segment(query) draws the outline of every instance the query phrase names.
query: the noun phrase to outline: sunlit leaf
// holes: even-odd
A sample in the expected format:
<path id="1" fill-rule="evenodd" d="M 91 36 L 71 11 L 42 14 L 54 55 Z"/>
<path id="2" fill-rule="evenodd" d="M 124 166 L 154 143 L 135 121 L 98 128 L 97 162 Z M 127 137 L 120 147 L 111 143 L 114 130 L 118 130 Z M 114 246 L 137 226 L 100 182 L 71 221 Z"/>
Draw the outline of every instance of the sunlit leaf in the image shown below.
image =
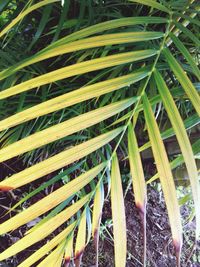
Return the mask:
<path id="1" fill-rule="evenodd" d="M 51 240 L 47 242 L 47 243 L 37 250 L 30 256 L 20 264 L 19 263 L 18 267 L 27 267 L 31 266 L 45 255 L 50 251 L 53 249 L 67 237 L 71 232 L 73 230 L 76 223 L 75 222 L 71 224 L 67 227 L 67 228 L 57 235 Z"/>
<path id="2" fill-rule="evenodd" d="M 174 245 L 175 247 L 178 260 L 179 261 L 182 244 L 182 229 L 180 213 L 177 196 L 176 195 L 176 191 L 174 182 L 165 148 L 161 138 L 159 129 L 148 99 L 146 95 L 143 95 L 143 101 L 144 111 L 147 127 L 152 148 L 153 153 L 155 160 L 160 180 L 162 187 L 169 217 Z"/>
<path id="3" fill-rule="evenodd" d="M 200 204 L 199 206 L 200 200 L 200 187 L 197 169 L 192 149 L 189 139 L 185 130 L 183 122 L 178 110 L 175 104 L 167 86 L 160 73 L 156 70 L 155 69 L 154 76 L 156 81 L 157 87 L 161 96 L 166 110 L 175 132 L 178 141 L 185 161 L 192 188 L 193 196 L 195 205 L 196 215 L 196 224 L 197 228 L 196 233 L 196 237 L 197 239 L 200 233 Z"/>
<path id="4" fill-rule="evenodd" d="M 183 155 L 181 155 L 177 156 L 171 163 L 170 161 L 170 166 L 172 170 L 181 165 L 185 162 L 184 161 Z M 200 152 L 200 139 L 196 141 L 192 146 L 193 154 L 196 155 L 197 158 Z M 149 184 L 153 182 L 159 178 L 159 176 L 157 172 L 155 175 L 150 178 L 147 182 L 147 184 Z"/>
<path id="5" fill-rule="evenodd" d="M 168 63 L 171 68 L 182 86 L 195 108 L 199 115 L 200 117 L 200 96 L 199 96 L 197 91 L 194 86 L 190 80 L 187 75 L 181 67 L 180 65 L 168 49 L 165 48 L 163 51 Z"/>
<path id="6" fill-rule="evenodd" d="M 81 208 L 90 198 L 90 194 L 84 197 L 77 202 L 60 213 L 56 216 L 51 219 L 44 224 L 42 225 L 33 232 L 25 236 L 11 246 L 0 254 L 0 260 L 3 260 L 9 257 L 14 255 L 35 243 L 43 239 L 51 233 L 65 222 Z M 7 229 L 1 229 L 1 234 L 5 233 Z"/>
<path id="7" fill-rule="evenodd" d="M 149 49 L 147 50 L 143 50 L 118 54 L 104 57 L 90 60 L 64 67 L 50 72 L 21 83 L 10 88 L 0 92 L 0 98 L 1 100 L 8 97 L 27 91 L 32 89 L 67 78 L 80 74 L 88 73 L 89 72 L 106 68 L 132 62 L 151 57 L 157 54 L 157 51 L 153 49 Z"/>
<path id="8" fill-rule="evenodd" d="M 1 182 L 0 183 L 0 190 L 8 190 L 16 188 L 35 180 L 40 178 L 47 174 L 59 169 L 89 154 L 108 143 L 118 135 L 123 130 L 123 126 L 116 129 L 96 137 L 90 140 L 73 147 L 56 155 L 51 157 L 48 159 L 34 165 L 16 174 L 15 174 Z"/>
<path id="9" fill-rule="evenodd" d="M 63 242 L 52 252 L 41 262 L 36 266 L 41 267 L 47 267 L 45 266 L 54 267 L 60 267 L 63 259 L 64 251 L 64 242 Z"/>
<path id="10" fill-rule="evenodd" d="M 85 249 L 86 239 L 86 211 L 85 209 L 81 216 L 80 223 L 78 229 L 78 231 L 76 240 L 75 253 L 75 263 L 76 267 L 78 267 L 80 266 L 83 253 L 84 249 Z"/>
<path id="11" fill-rule="evenodd" d="M 146 262 L 146 209 L 147 199 L 146 186 L 143 168 L 140 154 L 136 137 L 132 123 L 130 123 L 128 127 L 128 150 L 130 167 L 132 179 L 134 194 L 136 206 L 138 208 L 140 216 L 142 221 L 143 227 L 143 242 L 144 252 L 143 259 L 144 265 Z"/>
<path id="12" fill-rule="evenodd" d="M 138 81 L 145 78 L 148 74 L 148 70 L 146 68 L 145 70 L 141 69 L 141 70 L 128 75 L 125 75 L 121 77 L 108 80 L 90 85 L 65 94 L 54 98 L 20 112 L 17 113 L 1 121 L 0 122 L 0 129 L 1 131 L 24 122 L 52 112 L 58 110 L 62 109 L 92 98 L 101 96 L 102 95 L 119 89 L 129 85 L 133 84 Z"/>
<path id="13" fill-rule="evenodd" d="M 65 253 L 64 257 L 65 263 L 66 266 L 64 267 L 68 267 L 69 266 L 71 258 L 72 258 L 73 252 L 73 246 L 74 236 L 74 232 L 72 232 L 68 239 L 67 238 L 65 249 Z"/>
<path id="14" fill-rule="evenodd" d="M 101 170 L 106 166 L 106 162 L 105 162 L 93 168 L 87 172 L 79 176 L 70 182 L 53 192 L 28 208 L 16 215 L 11 218 L 0 225 L 0 233 L 1 231 L 5 231 L 7 232 L 17 228 L 18 227 L 34 219 L 42 214 L 43 214 L 56 206 L 60 203 L 68 198 L 81 189 L 86 185 L 94 178 L 98 175 Z"/>
<path id="15" fill-rule="evenodd" d="M 7 69 L 0 72 L 0 80 L 4 79 L 9 76 L 12 75 L 21 69 L 34 63 L 57 56 L 76 51 L 103 46 L 119 44 L 131 43 L 152 40 L 157 39 L 163 37 L 163 32 L 129 32 L 128 33 L 124 33 L 110 34 L 93 37 L 88 38 L 61 45 L 58 46 L 42 53 L 41 51 L 37 54 L 33 56 L 29 59 L 24 60 L 12 66 Z"/>
<path id="16" fill-rule="evenodd" d="M 29 136 L 4 148 L 0 150 L 0 162 L 4 161 L 8 159 L 21 154 L 39 147 L 57 140 L 72 134 L 81 130 L 89 127 L 110 117 L 116 114 L 125 109 L 135 102 L 138 98 L 133 98 L 110 104 L 110 105 L 97 109 L 78 116 L 67 121 L 51 127 L 39 132 Z"/>
<path id="17" fill-rule="evenodd" d="M 127 244 L 126 231 L 126 224 L 125 211 L 123 194 L 121 178 L 118 160 L 116 153 L 115 153 L 113 157 L 112 163 L 111 178 L 111 200 L 112 214 L 113 224 L 114 242 L 115 262 L 115 266 L 118 267 L 125 267 L 126 265 Z"/>
<path id="18" fill-rule="evenodd" d="M 128 1 L 133 2 L 149 6 L 151 7 L 162 11 L 168 13 L 171 11 L 163 5 L 157 2 L 158 1 L 150 0 L 130 0 Z"/>
<path id="19" fill-rule="evenodd" d="M 99 236 L 99 230 L 101 219 L 103 206 L 104 200 L 104 190 L 103 185 L 101 182 L 97 188 L 95 195 L 94 201 L 93 212 L 92 229 L 92 235 L 94 239 L 95 248 L 96 252 L 96 266 L 98 266 L 98 254 Z"/>

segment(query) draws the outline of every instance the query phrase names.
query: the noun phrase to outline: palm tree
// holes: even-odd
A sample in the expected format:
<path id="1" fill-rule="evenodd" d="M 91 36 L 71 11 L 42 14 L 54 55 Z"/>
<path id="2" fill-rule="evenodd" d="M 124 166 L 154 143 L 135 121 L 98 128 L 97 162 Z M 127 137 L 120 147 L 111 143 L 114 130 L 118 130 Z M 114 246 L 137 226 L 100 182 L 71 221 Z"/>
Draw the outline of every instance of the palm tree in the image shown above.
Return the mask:
<path id="1" fill-rule="evenodd" d="M 144 231 L 144 250 L 143 265 L 146 266 L 146 237 L 146 205 L 147 201 L 146 184 L 159 179 L 165 198 L 177 260 L 177 266 L 180 266 L 180 256 L 182 244 L 182 227 L 178 200 L 172 170 L 185 162 L 189 177 L 196 219 L 196 241 L 200 232 L 200 188 L 195 158 L 200 150 L 199 139 L 192 145 L 187 130 L 199 124 L 200 98 L 198 93 L 200 74 L 198 63 L 199 40 L 196 36 L 199 24 L 197 17 L 199 6 L 197 1 L 153 1 L 149 0 L 121 1 L 61 1 L 57 0 L 23 1 L 16 2 L 7 0 L 0 5 L 1 12 L 7 20 L 0 33 L 2 52 L 0 79 L 1 83 L 1 122 L 0 120 L 1 139 L 0 162 L 22 155 L 27 164 L 25 169 L 8 177 L 1 177 L 0 187 L 2 191 L 14 190 L 44 177 L 53 172 L 52 178 L 45 182 L 15 205 L 12 210 L 37 193 L 74 171 L 76 177 L 71 178 L 58 189 L 0 225 L 0 231 L 2 235 L 17 228 L 42 215 L 48 214 L 22 238 L 0 254 L 0 261 L 10 257 L 45 238 L 62 226 L 62 230 L 18 266 L 30 266 L 46 255 L 38 266 L 62 266 L 64 257 L 66 266 L 74 256 L 77 267 L 81 262 L 82 254 L 92 235 L 98 252 L 99 229 L 104 199 L 104 190 L 110 183 L 110 189 L 115 251 L 115 265 L 121 267 L 126 265 L 126 221 L 121 174 L 119 162 L 125 159 L 129 161 L 136 206 L 141 217 Z M 145 179 L 141 153 L 148 148 L 152 149 L 157 171 L 155 175 L 149 179 Z M 181 151 L 179 156 L 171 160 L 164 146 L 164 140 L 175 135 Z M 14 6 L 13 11 L 5 16 L 6 9 Z"/>

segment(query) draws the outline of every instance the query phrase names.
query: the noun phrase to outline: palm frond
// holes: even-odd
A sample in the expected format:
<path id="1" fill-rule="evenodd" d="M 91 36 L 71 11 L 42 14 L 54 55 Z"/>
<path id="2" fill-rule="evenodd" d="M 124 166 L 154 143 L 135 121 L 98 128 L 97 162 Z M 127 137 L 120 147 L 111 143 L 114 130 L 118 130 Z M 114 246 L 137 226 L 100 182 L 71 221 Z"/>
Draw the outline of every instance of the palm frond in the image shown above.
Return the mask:
<path id="1" fill-rule="evenodd" d="M 111 194 L 111 204 L 114 236 L 115 266 L 125 267 L 127 253 L 126 222 L 122 180 L 120 172 L 120 158 L 117 151 L 123 152 L 123 158 L 129 159 L 135 202 L 143 221 L 144 235 L 144 249 L 143 266 L 146 266 L 146 210 L 147 198 L 146 185 L 157 179 L 161 182 L 168 213 L 177 260 L 179 267 L 183 233 L 177 195 L 172 170 L 182 164 L 186 164 L 192 190 L 196 219 L 196 240 L 200 236 L 200 186 L 195 157 L 200 151 L 199 139 L 192 144 L 187 131 L 197 126 L 200 121 L 200 110 L 198 54 L 199 41 L 194 30 L 200 24 L 195 17 L 199 8 L 195 6 L 196 1 L 187 4 L 183 11 L 178 3 L 162 1 L 138 0 L 121 3 L 114 13 L 110 4 L 99 5 L 80 1 L 80 13 L 75 12 L 75 17 L 67 17 L 74 3 L 66 0 L 63 7 L 59 0 L 44 0 L 39 2 L 35 1 L 22 2 L 20 8 L 16 2 L 16 18 L 8 17 L 8 22 L 0 32 L 0 41 L 2 46 L 0 68 L 0 81 L 2 90 L 0 92 L 0 120 L 1 141 L 0 162 L 24 155 L 29 159 L 26 168 L 8 177 L 1 176 L 0 191 L 8 191 L 33 183 L 37 180 L 42 183 L 43 177 L 54 172 L 63 171 L 33 191 L 12 207 L 11 211 L 42 190 L 62 179 L 66 175 L 76 170 L 75 175 L 58 189 L 0 225 L 0 233 L 5 234 L 46 213 L 40 222 L 26 232 L 25 236 L 0 254 L 0 261 L 10 257 L 47 237 L 54 232 L 55 236 L 18 266 L 30 266 L 42 259 L 38 266 L 56 266 L 69 265 L 70 260 L 75 259 L 76 266 L 80 266 L 83 252 L 92 235 L 96 248 L 96 266 L 98 266 L 98 249 L 99 231 L 104 201 L 104 185 L 108 182 L 108 194 Z M 145 176 L 142 153 L 148 148 L 152 149 L 157 171 L 155 175 L 147 180 Z M 169 159 L 164 143 L 171 136 L 176 137 L 182 153 L 175 159 Z M 27 21 L 36 15 L 39 17 L 36 28 L 30 39 L 26 41 Z M 132 11 L 134 7 L 139 7 L 133 16 L 124 17 L 120 11 L 121 6 Z M 0 7 L 2 13 L 11 1 L 5 1 Z M 46 150 L 48 152 L 46 158 L 38 156 Z M 26 52 L 15 55 L 20 48 Z M 17 42 L 18 38 L 22 38 L 22 43 Z M 62 12 L 58 20 L 57 12 Z M 93 15 L 99 13 L 98 19 Z M 70 24 L 66 24 L 66 16 Z M 140 136 L 144 141 L 140 144 Z M 33 157 L 38 159 L 32 162 Z"/>

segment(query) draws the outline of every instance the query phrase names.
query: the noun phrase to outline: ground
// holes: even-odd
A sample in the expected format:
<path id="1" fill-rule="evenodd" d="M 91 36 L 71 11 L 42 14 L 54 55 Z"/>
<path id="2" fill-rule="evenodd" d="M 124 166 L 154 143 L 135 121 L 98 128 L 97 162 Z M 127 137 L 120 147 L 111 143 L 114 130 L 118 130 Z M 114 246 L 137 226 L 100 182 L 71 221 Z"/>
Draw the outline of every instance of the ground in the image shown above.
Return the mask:
<path id="1" fill-rule="evenodd" d="M 156 182 L 152 185 L 148 185 L 147 225 L 147 267 L 176 267 L 176 260 L 173 248 L 169 223 L 161 188 L 159 183 Z M 142 226 L 139 214 L 134 204 L 134 196 L 130 187 L 125 197 L 126 218 L 127 228 L 128 252 L 127 259 L 127 267 L 138 267 L 142 266 L 143 239 L 142 234 Z M 99 255 L 99 267 L 110 267 L 114 266 L 114 257 L 112 231 L 112 223 L 111 216 L 110 201 L 107 199 L 104 205 L 103 214 L 100 232 Z M 184 244 L 181 258 L 182 266 L 187 267 L 200 267 L 200 243 L 197 244 L 197 248 L 193 253 L 186 266 L 186 263 L 192 249 L 194 241 L 194 221 L 185 223 L 191 212 L 192 207 L 192 203 L 190 201 L 180 209 L 184 220 Z M 0 195 L 1 202 L 0 211 L 0 222 L 2 222 L 10 215 L 2 216 L 8 210 L 6 210 L 19 200 L 23 192 L 19 189 L 12 193 L 8 192 L 1 192 Z M 30 223 L 4 236 L 0 237 L 0 250 L 2 251 L 7 247 L 14 243 L 22 237 L 24 232 L 37 222 L 34 220 L 30 225 Z M 16 256 L 0 263 L 0 267 L 15 267 L 38 248 L 43 242 L 35 245 L 20 253 Z M 85 250 L 83 257 L 83 266 L 90 267 L 94 267 L 95 261 L 95 254 L 94 243 L 91 241 Z M 49 193 L 46 191 L 34 197 L 25 203 L 25 207 L 30 205 L 36 202 L 47 194 Z M 5 172 L 5 166 L 0 168 Z M 180 185 L 179 191 L 184 189 Z"/>
<path id="2" fill-rule="evenodd" d="M 176 260 L 173 249 L 171 237 L 170 227 L 168 222 L 168 218 L 164 201 L 161 191 L 158 191 L 152 185 L 148 189 L 147 222 L 147 258 L 148 260 L 147 267 L 176 267 Z M 142 266 L 142 246 L 143 242 L 142 237 L 142 228 L 139 214 L 133 203 L 134 199 L 131 191 L 129 191 L 125 199 L 126 213 L 127 221 L 126 219 L 127 227 L 128 251 L 128 256 L 127 267 L 138 267 Z M 200 267 L 200 246 L 197 247 L 187 265 L 185 265 L 193 245 L 194 233 L 193 221 L 190 225 L 186 225 L 184 229 L 184 244 L 181 258 L 182 264 L 181 266 L 188 267 Z M 105 229 L 102 234 L 103 240 L 100 240 L 99 253 L 100 254 L 99 261 L 99 267 L 110 267 L 114 266 L 113 260 L 114 256 L 112 239 L 108 235 Z M 84 266 L 90 267 L 94 266 L 95 252 L 91 243 L 87 248 L 83 257 Z M 110 203 L 108 201 L 104 208 L 103 219 L 104 226 L 111 217 Z M 182 208 L 182 215 L 186 218 L 191 210 L 191 209 L 186 206 Z M 111 234 L 112 230 L 112 224 L 107 223 L 107 229 Z"/>

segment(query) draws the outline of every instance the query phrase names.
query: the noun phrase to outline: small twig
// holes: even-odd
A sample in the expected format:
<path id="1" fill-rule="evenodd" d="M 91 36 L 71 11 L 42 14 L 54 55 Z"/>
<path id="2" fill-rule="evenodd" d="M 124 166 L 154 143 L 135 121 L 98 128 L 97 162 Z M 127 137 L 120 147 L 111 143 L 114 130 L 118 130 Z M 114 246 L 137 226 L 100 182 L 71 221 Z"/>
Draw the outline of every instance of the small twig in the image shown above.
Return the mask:
<path id="1" fill-rule="evenodd" d="M 153 267 L 157 267 L 157 265 L 153 259 L 151 254 L 147 249 L 147 253 L 149 261 L 155 266 Z"/>
<path id="2" fill-rule="evenodd" d="M 9 193 L 14 200 L 18 199 L 17 198 L 17 197 L 11 189 L 9 192 Z"/>
<path id="3" fill-rule="evenodd" d="M 146 256 L 147 251 L 146 247 L 147 243 L 146 245 L 147 241 L 146 243 L 147 239 L 146 241 L 146 208 L 145 206 L 144 210 L 139 210 L 139 212 L 142 224 L 143 232 L 143 267 L 146 267 L 146 259 L 147 261 Z"/>
<path id="4" fill-rule="evenodd" d="M 10 207 L 4 206 L 5 205 L 0 205 L 0 207 L 4 208 L 6 210 L 10 210 Z"/>
<path id="5" fill-rule="evenodd" d="M 9 165 L 4 162 L 0 163 L 5 166 L 5 167 L 9 169 L 15 173 L 16 173 L 16 170 L 15 170 L 9 166 Z"/>
<path id="6" fill-rule="evenodd" d="M 192 247 L 191 251 L 186 260 L 185 267 L 187 266 L 196 248 L 196 241 L 195 241 Z"/>

